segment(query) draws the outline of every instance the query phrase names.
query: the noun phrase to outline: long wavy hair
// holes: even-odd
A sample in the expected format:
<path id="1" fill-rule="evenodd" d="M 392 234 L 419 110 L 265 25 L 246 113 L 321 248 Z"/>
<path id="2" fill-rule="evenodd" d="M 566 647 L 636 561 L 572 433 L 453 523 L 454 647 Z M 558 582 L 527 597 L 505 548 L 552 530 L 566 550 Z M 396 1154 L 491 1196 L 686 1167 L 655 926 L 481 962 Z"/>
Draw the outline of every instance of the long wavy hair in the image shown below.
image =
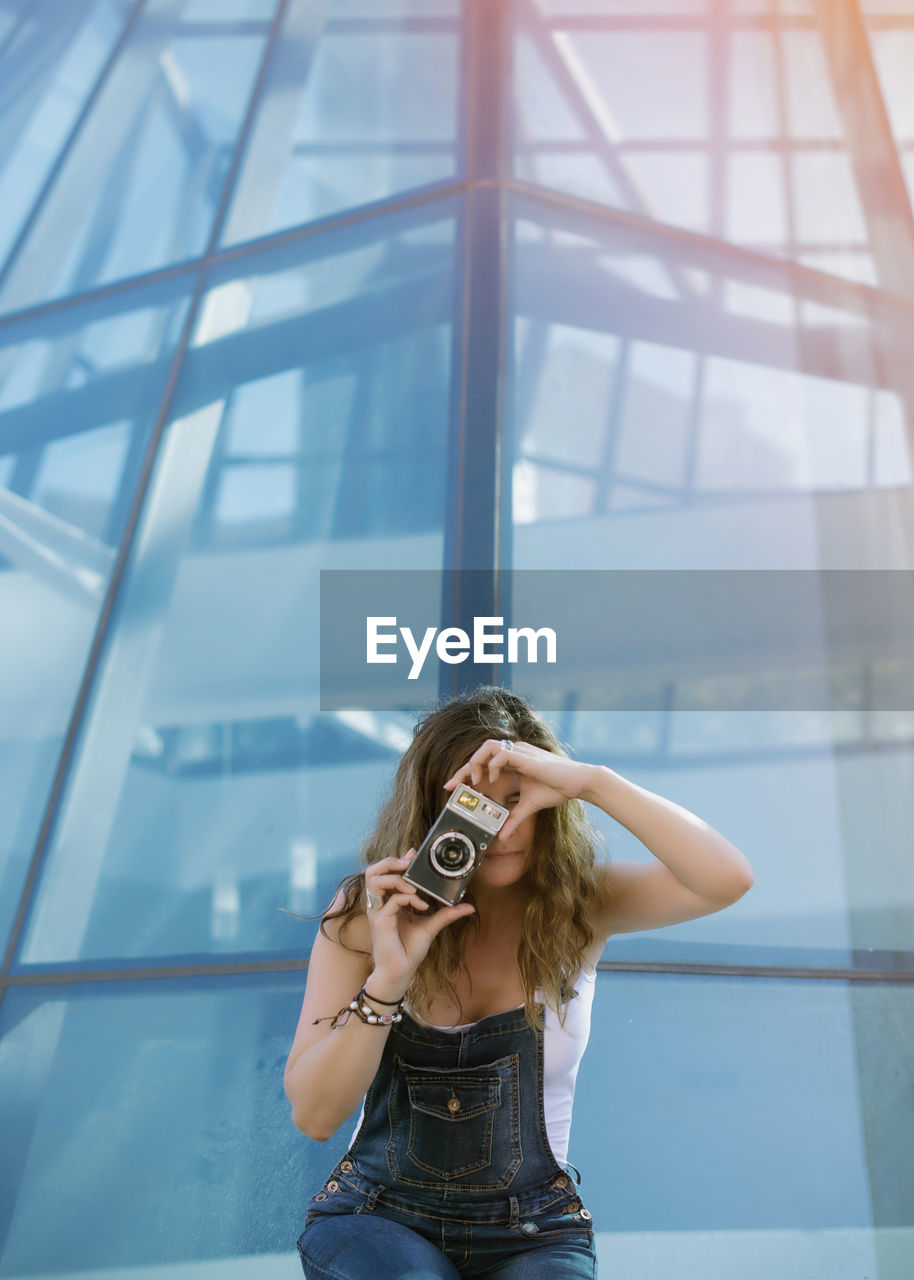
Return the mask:
<path id="1" fill-rule="evenodd" d="M 528 890 L 517 961 L 524 993 L 527 1024 L 539 1029 L 544 1023 L 536 1000 L 538 991 L 564 1024 L 567 1002 L 575 993 L 584 954 L 594 937 L 588 918 L 598 892 L 593 871 L 596 847 L 604 845 L 601 832 L 588 821 L 581 800 L 570 800 L 537 813 L 531 865 L 525 876 Z M 487 738 L 519 740 L 564 756 L 568 755 L 548 726 L 519 694 L 497 686 L 482 686 L 442 702 L 422 716 L 414 728 L 412 741 L 399 762 L 391 792 L 358 856 L 365 867 L 387 857 L 402 857 L 409 848 L 418 848 L 448 798 L 442 785 Z M 466 970 L 464 951 L 468 935 L 480 927 L 475 912 L 449 925 L 435 937 L 406 994 L 412 1007 L 428 1008 L 433 999 L 447 994 L 460 1009 L 461 1005 L 453 975 Z M 321 932 L 327 920 L 341 919 L 338 937 L 343 946 L 346 925 L 364 909 L 364 870 L 341 880 L 342 906 L 321 916 Z M 464 900 L 472 902 L 472 880 Z"/>

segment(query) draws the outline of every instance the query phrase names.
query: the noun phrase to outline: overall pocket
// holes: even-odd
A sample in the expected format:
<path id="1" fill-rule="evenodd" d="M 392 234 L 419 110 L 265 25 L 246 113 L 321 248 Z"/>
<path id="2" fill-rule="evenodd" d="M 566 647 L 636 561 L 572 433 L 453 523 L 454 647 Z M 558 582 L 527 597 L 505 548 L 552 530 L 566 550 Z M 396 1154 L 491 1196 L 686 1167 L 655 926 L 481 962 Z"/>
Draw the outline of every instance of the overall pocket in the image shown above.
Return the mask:
<path id="1" fill-rule="evenodd" d="M 388 1162 L 397 1180 L 414 1186 L 496 1189 L 508 1186 L 521 1164 L 519 1107 L 519 1062 L 516 1054 L 492 1062 L 469 1068 L 418 1067 L 396 1058 L 390 1098 L 391 1138 L 388 1148 Z"/>

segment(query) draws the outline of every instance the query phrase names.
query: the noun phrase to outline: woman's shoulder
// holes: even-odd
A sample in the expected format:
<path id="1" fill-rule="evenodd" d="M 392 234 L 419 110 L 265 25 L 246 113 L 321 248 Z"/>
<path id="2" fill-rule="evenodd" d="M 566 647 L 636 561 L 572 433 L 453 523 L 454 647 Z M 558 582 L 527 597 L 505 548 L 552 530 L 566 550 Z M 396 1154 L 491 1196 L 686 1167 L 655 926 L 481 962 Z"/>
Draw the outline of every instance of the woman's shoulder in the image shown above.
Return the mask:
<path id="1" fill-rule="evenodd" d="M 371 952 L 371 936 L 364 905 L 360 898 L 347 912 L 346 907 L 347 896 L 346 886 L 342 885 L 338 890 L 332 902 L 321 917 L 320 931 L 332 941 L 347 948 Z"/>

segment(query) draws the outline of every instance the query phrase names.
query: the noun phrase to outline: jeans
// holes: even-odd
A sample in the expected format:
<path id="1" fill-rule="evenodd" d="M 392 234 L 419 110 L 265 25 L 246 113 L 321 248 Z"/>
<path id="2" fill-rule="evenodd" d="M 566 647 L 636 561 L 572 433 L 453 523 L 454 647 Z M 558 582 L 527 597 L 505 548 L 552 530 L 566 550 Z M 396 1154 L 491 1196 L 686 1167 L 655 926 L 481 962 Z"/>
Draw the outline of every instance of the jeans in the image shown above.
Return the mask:
<path id="1" fill-rule="evenodd" d="M 512 1224 L 510 1210 L 500 1215 L 505 1221 L 480 1221 L 478 1214 L 462 1220 L 436 1213 L 428 1206 L 406 1210 L 377 1205 L 374 1210 L 365 1209 L 370 1197 L 333 1178 L 340 1190 L 333 1194 L 333 1213 L 309 1214 L 298 1247 L 306 1280 L 474 1280 L 595 1280 L 597 1273 L 592 1230 L 562 1211 L 567 1197 L 552 1195 L 552 1203 L 539 1210 L 516 1213 Z"/>

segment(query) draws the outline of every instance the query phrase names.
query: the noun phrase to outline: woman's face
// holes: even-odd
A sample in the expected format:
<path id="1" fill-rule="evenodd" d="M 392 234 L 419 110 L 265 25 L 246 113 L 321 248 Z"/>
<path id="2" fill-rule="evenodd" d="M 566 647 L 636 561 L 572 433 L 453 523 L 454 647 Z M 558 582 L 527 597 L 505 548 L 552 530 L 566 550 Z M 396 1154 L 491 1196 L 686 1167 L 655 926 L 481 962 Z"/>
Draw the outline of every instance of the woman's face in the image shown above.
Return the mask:
<path id="1" fill-rule="evenodd" d="M 522 878 L 531 865 L 537 815 L 533 813 L 523 820 L 510 834 L 505 843 L 499 835 L 491 842 L 482 862 L 473 879 L 486 887 L 502 887 L 514 884 Z M 498 803 L 512 810 L 518 802 L 520 794 L 520 783 L 516 771 L 503 770 L 495 782 L 482 781 L 477 789 Z"/>

